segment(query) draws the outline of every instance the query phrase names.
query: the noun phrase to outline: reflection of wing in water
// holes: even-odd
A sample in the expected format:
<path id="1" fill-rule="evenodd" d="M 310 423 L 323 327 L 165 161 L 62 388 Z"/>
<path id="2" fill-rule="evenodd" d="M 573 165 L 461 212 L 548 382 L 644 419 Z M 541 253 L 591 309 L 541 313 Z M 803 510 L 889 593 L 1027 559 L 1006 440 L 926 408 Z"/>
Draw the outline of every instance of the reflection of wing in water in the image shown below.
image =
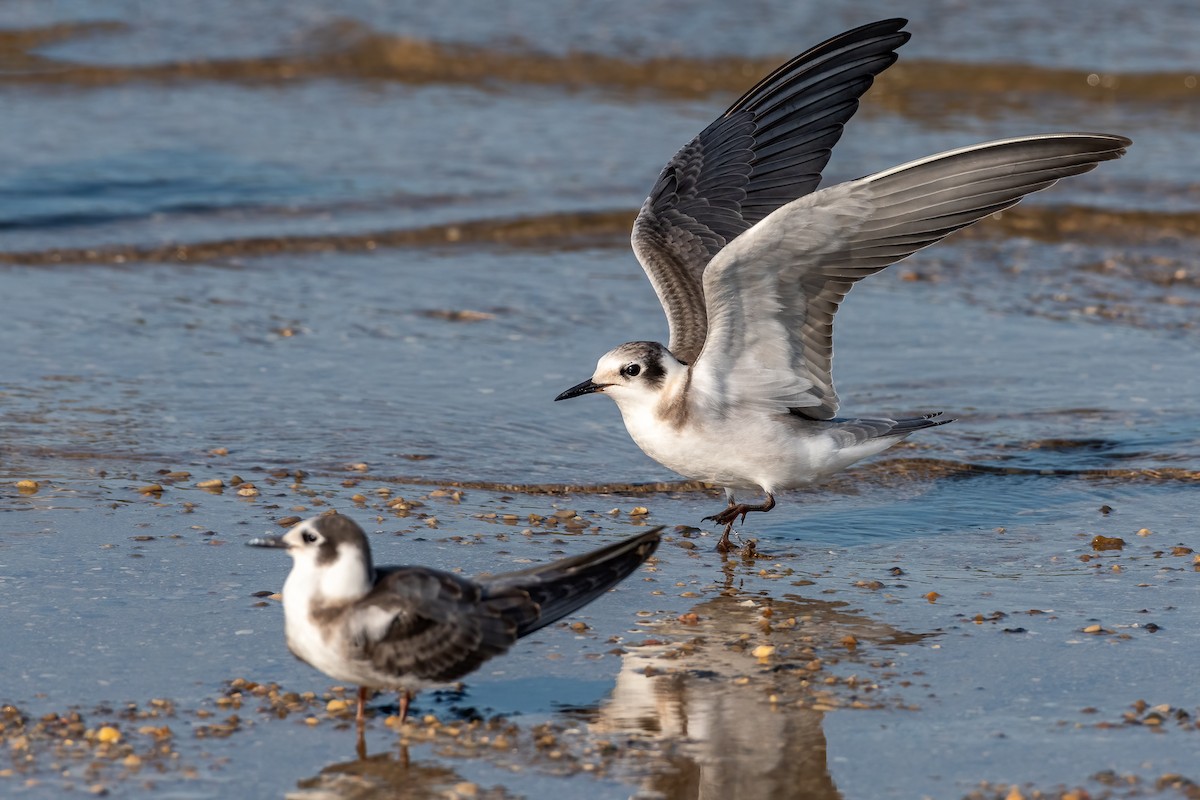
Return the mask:
<path id="1" fill-rule="evenodd" d="M 756 644 L 795 642 L 797 655 L 807 661 L 813 658 L 805 643 L 834 645 L 851 633 L 862 643 L 899 644 L 921 638 L 842 611 L 839 604 L 808 600 L 777 600 L 771 603 L 774 621 L 791 617 L 802 620 L 795 629 L 762 634 L 762 606 L 744 597 L 722 596 L 695 607 L 696 624 L 673 623 L 660 633 L 668 639 L 701 642 L 693 654 L 680 657 L 664 648 L 644 647 L 626 654 L 614 692 L 591 727 L 594 732 L 680 741 L 674 757 L 645 782 L 644 787 L 670 800 L 783 800 L 789 798 L 837 798 L 841 796 L 829 772 L 822 723 L 824 711 L 796 701 L 808 674 L 797 663 L 766 674 L 752 653 Z M 776 706 L 767 698 L 776 691 L 783 700 Z"/>

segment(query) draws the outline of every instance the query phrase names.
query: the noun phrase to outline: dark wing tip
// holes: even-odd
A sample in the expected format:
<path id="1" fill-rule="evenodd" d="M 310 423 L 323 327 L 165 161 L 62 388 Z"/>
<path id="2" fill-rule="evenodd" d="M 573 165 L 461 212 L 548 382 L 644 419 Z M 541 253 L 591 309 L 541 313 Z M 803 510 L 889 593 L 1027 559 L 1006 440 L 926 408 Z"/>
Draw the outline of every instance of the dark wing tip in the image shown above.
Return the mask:
<path id="1" fill-rule="evenodd" d="M 654 554 L 661 542 L 661 535 L 666 526 L 659 525 L 622 543 L 627 547 L 632 547 L 632 551 L 639 563 L 644 562 Z"/>
<path id="2" fill-rule="evenodd" d="M 911 33 L 900 30 L 908 23 L 908 19 L 896 17 L 868 23 L 836 35 L 795 56 L 769 73 L 738 98 L 726 111 L 724 117 L 733 114 L 754 101 L 764 88 L 775 82 L 782 76 L 796 70 L 799 66 L 819 60 L 825 55 L 853 43 L 886 36 L 893 36 L 888 49 L 894 51 L 908 42 L 911 38 Z M 875 70 L 876 74 L 891 65 L 896 59 L 894 52 L 892 58 Z"/>

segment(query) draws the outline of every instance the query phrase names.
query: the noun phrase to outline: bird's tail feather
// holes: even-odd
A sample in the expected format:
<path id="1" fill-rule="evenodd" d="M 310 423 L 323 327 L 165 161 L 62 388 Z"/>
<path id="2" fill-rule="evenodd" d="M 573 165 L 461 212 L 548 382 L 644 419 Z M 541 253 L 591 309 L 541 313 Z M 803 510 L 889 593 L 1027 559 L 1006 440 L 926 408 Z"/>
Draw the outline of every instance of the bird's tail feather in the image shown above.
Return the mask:
<path id="1" fill-rule="evenodd" d="M 636 570 L 658 547 L 662 526 L 591 552 L 523 570 L 479 579 L 488 596 L 502 603 L 504 597 L 524 593 L 538 605 L 539 614 L 520 614 L 516 620 L 518 637 L 524 636 L 556 621 L 589 603 Z"/>
<path id="2" fill-rule="evenodd" d="M 916 431 L 949 423 L 955 420 L 942 418 L 942 412 L 935 412 L 916 417 L 899 419 L 881 418 L 861 418 L 835 419 L 820 423 L 839 444 L 843 448 L 852 448 L 859 445 L 875 445 L 874 453 L 879 451 L 879 440 L 888 440 L 889 444 L 882 445 L 885 448 Z"/>
<path id="3" fill-rule="evenodd" d="M 955 421 L 951 418 L 942 418 L 943 412 L 933 412 L 918 417 L 895 420 L 891 429 L 878 435 L 882 436 L 907 435 L 918 430 L 943 425 Z"/>

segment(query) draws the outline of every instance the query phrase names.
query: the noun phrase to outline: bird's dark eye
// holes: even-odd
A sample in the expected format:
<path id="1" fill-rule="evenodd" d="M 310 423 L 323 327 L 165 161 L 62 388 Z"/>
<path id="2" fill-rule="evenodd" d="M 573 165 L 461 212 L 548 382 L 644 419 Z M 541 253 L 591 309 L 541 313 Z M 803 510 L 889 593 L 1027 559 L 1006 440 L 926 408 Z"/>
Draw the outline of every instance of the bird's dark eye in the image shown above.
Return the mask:
<path id="1" fill-rule="evenodd" d="M 632 363 L 624 366 L 620 371 L 623 376 L 628 377 L 634 377 L 640 374 L 641 370 L 641 366 L 637 363 Z"/>
<path id="2" fill-rule="evenodd" d="M 311 544 L 317 542 L 317 536 L 310 532 L 306 531 L 302 533 L 302 540 L 307 544 Z"/>

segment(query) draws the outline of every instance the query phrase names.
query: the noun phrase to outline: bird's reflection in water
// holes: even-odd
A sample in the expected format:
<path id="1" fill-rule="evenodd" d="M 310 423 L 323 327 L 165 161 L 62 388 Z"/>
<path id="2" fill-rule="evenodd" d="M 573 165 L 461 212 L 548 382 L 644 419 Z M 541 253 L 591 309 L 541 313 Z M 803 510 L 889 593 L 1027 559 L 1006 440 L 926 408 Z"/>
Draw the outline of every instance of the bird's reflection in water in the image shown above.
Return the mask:
<path id="1" fill-rule="evenodd" d="M 805 684 L 823 686 L 822 675 L 809 676 L 803 665 L 776 656 L 792 649 L 799 659 L 812 663 L 810 644 L 820 653 L 825 645 L 835 646 L 850 635 L 865 645 L 912 643 L 923 636 L 900 632 L 844 610 L 844 605 L 799 598 L 770 601 L 772 621 L 799 620 L 795 628 L 764 634 L 763 599 L 727 594 L 694 607 L 693 614 L 658 630 L 662 638 L 680 642 L 687 635 L 696 650 L 682 656 L 670 648 L 639 647 L 627 653 L 613 693 L 590 726 L 595 735 L 642 737 L 662 742 L 663 761 L 642 781 L 641 796 L 678 800 L 836 798 L 841 796 L 829 772 L 822 722 L 825 706 L 805 700 Z M 760 642 L 780 645 L 766 668 L 752 653 Z"/>
<path id="2" fill-rule="evenodd" d="M 300 781 L 297 790 L 285 794 L 287 800 L 423 800 L 429 798 L 452 798 L 469 796 L 475 800 L 503 800 L 512 796 L 499 787 L 488 789 L 472 785 L 469 792 L 459 793 L 455 788 L 464 784 L 464 779 L 443 761 L 409 759 L 408 747 L 400 746 L 397 750 L 370 755 L 325 767 L 319 775 Z"/>

